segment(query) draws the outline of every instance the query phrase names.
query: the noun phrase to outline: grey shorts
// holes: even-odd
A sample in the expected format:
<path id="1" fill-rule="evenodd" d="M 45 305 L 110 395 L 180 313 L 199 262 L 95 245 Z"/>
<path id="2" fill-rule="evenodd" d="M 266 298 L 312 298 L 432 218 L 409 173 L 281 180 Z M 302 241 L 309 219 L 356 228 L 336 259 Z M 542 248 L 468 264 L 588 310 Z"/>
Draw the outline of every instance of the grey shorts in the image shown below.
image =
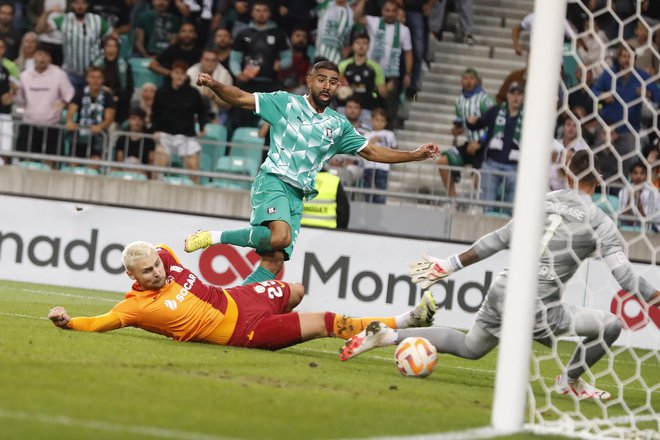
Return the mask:
<path id="1" fill-rule="evenodd" d="M 175 135 L 163 132 L 160 132 L 159 142 L 162 147 L 167 151 L 169 155 L 176 155 L 183 157 L 193 155 L 199 153 L 201 150 L 201 146 L 195 137 L 191 137 L 179 134 Z"/>

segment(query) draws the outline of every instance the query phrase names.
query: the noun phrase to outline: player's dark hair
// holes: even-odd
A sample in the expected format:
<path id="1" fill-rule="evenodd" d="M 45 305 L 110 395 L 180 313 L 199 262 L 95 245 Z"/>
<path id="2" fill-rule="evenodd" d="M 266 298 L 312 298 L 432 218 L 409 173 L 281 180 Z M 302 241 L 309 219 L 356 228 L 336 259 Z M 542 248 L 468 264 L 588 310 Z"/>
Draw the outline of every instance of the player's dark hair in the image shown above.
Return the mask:
<path id="1" fill-rule="evenodd" d="M 588 150 L 584 149 L 576 152 L 573 156 L 568 166 L 570 172 L 575 180 L 581 183 L 588 184 L 596 184 L 599 182 L 600 168 L 598 157 Z"/>
<path id="2" fill-rule="evenodd" d="M 367 32 L 363 31 L 357 31 L 352 34 L 351 39 L 351 46 L 356 40 L 361 39 L 366 39 L 368 43 L 370 40 L 370 38 Z"/>
<path id="3" fill-rule="evenodd" d="M 372 117 L 375 116 L 380 116 L 387 119 L 387 112 L 382 108 L 378 107 L 373 109 L 372 109 L 371 113 Z"/>
<path id="4" fill-rule="evenodd" d="M 173 62 L 170 70 L 180 69 L 186 72 L 190 66 L 184 61 L 182 60 L 177 60 Z"/>
<path id="5" fill-rule="evenodd" d="M 320 61 L 315 64 L 314 65 L 311 72 L 313 73 L 319 70 L 330 70 L 335 72 L 339 74 L 339 70 L 337 64 L 334 63 L 330 61 L 324 60 L 326 61 Z"/>
<path id="6" fill-rule="evenodd" d="M 269 1 L 265 0 L 257 0 L 252 3 L 252 9 L 258 5 L 263 6 L 265 6 L 272 12 L 273 9 L 271 4 Z"/>
<path id="7" fill-rule="evenodd" d="M 641 161 L 637 161 L 630 166 L 629 170 L 629 174 L 632 174 L 635 169 L 637 168 L 641 168 L 644 172 L 644 173 L 648 174 L 648 171 L 646 165 Z"/>
<path id="8" fill-rule="evenodd" d="M 90 65 L 86 70 L 86 74 L 88 74 L 92 72 L 100 72 L 105 78 L 105 72 L 100 66 Z"/>

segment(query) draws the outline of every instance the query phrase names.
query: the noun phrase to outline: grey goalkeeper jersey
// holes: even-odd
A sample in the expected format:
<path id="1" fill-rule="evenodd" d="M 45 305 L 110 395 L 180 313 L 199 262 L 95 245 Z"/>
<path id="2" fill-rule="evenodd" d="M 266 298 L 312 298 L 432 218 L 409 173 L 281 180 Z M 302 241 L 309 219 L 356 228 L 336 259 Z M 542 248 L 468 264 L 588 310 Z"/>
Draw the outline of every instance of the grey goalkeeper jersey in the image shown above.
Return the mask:
<path id="1" fill-rule="evenodd" d="M 610 268 L 613 275 L 622 288 L 648 300 L 654 295 L 655 289 L 641 277 L 637 276 L 623 251 L 622 245 L 614 222 L 593 203 L 589 195 L 573 190 L 559 190 L 548 194 L 545 201 L 546 221 L 543 235 L 537 294 L 537 321 L 542 318 L 544 308 L 548 312 L 547 321 L 552 321 L 551 310 L 554 306 L 559 306 L 565 285 L 573 276 L 585 259 L 591 257 L 601 257 Z M 472 247 L 482 260 L 509 246 L 513 224 L 513 220 L 501 228 L 479 239 Z M 492 318 L 500 318 L 503 307 L 503 300 L 508 274 L 506 268 L 494 281 L 482 308 Z"/>

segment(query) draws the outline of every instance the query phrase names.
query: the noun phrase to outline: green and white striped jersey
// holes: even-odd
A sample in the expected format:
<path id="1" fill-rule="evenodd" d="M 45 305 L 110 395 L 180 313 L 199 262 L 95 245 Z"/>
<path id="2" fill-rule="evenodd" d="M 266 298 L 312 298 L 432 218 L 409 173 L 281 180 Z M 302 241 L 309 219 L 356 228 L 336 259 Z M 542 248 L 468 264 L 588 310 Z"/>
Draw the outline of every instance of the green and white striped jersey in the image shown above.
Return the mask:
<path id="1" fill-rule="evenodd" d="M 479 87 L 472 95 L 466 98 L 462 92 L 456 99 L 455 106 L 455 112 L 457 120 L 461 121 L 463 126 L 465 129 L 465 135 L 469 143 L 470 142 L 477 141 L 486 134 L 487 129 L 477 130 L 471 130 L 466 128 L 467 120 L 470 116 L 475 116 L 479 117 L 495 104 L 494 99 Z"/>
<path id="2" fill-rule="evenodd" d="M 270 132 L 270 148 L 266 159 L 260 168 L 261 172 L 275 174 L 287 183 L 303 191 L 307 200 L 312 199 L 317 193 L 315 186 L 315 178 L 328 159 L 337 154 L 355 154 L 362 150 L 368 143 L 367 139 L 358 133 L 345 117 L 332 109 L 326 108 L 323 113 L 319 113 L 311 106 L 306 97 L 279 91 L 272 93 L 255 93 L 255 113 L 271 125 Z"/>
<path id="3" fill-rule="evenodd" d="M 354 13 L 352 9 L 348 4 L 344 6 L 338 6 L 333 0 L 320 13 L 318 22 L 315 58 L 323 58 L 338 64 L 343 60 L 342 48 L 348 45 L 350 40 L 350 34 L 352 29 Z"/>
<path id="4" fill-rule="evenodd" d="M 101 55 L 101 43 L 103 38 L 107 35 L 111 33 L 112 29 L 106 20 L 97 14 L 86 13 L 82 21 L 77 20 L 75 14 L 71 12 L 50 20 L 51 26 L 61 32 L 63 37 L 63 66 L 65 70 L 74 72 L 82 76 L 88 67 Z"/>

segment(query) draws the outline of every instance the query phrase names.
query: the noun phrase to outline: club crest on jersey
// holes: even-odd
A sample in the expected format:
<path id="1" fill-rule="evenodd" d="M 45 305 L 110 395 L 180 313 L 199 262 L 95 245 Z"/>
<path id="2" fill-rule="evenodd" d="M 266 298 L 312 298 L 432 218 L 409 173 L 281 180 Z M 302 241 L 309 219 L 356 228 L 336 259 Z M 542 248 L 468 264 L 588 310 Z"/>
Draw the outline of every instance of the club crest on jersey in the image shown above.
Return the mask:
<path id="1" fill-rule="evenodd" d="M 275 214 L 276 212 L 276 208 L 274 207 L 271 207 L 267 208 L 267 213 L 270 214 Z"/>
<path id="2" fill-rule="evenodd" d="M 332 128 L 325 128 L 325 136 L 330 139 L 332 139 L 333 135 L 333 131 Z"/>
<path id="3" fill-rule="evenodd" d="M 275 36 L 271 35 L 269 35 L 266 40 L 269 45 L 274 45 L 275 43 Z"/>
<path id="4" fill-rule="evenodd" d="M 171 299 L 168 299 L 164 301 L 166 307 L 170 309 L 171 310 L 176 310 L 178 306 L 176 301 Z"/>

